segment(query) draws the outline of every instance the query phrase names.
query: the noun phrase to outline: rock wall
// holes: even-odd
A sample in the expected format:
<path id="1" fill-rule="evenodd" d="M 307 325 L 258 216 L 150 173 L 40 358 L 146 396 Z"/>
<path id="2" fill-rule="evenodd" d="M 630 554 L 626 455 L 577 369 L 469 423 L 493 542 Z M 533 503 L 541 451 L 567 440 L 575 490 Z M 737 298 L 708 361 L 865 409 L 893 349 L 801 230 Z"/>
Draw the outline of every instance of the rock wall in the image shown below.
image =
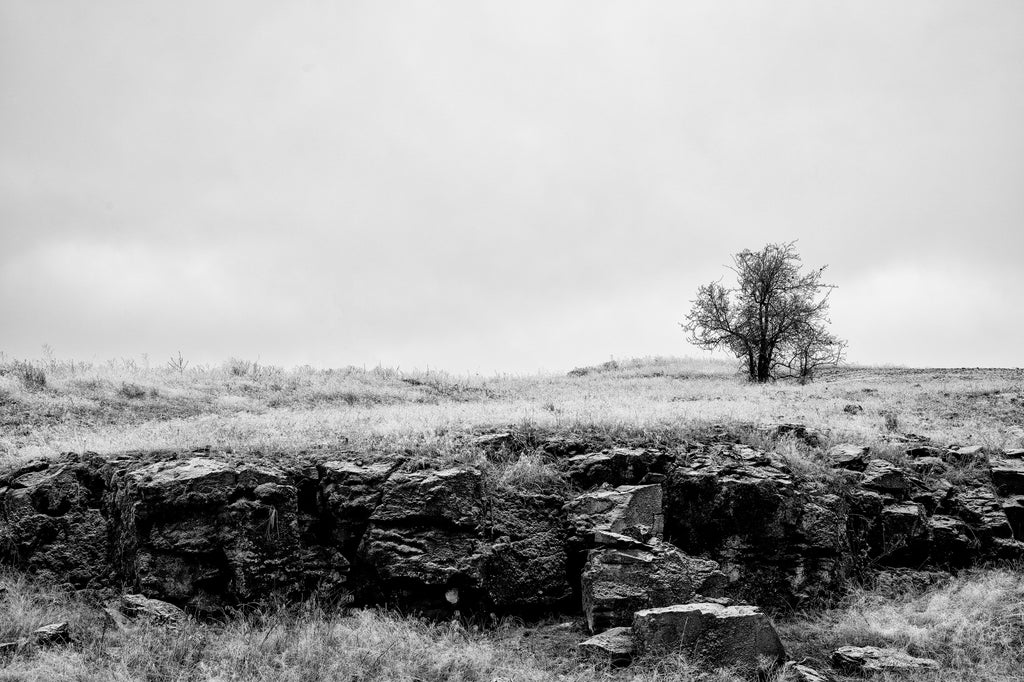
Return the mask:
<path id="1" fill-rule="evenodd" d="M 716 443 L 673 449 L 613 449 L 551 459 L 563 469 L 570 488 L 561 495 L 494 488 L 480 471 L 470 467 L 422 469 L 400 459 L 366 462 L 349 455 L 286 464 L 205 453 L 150 452 L 108 457 L 69 454 L 0 471 L 0 562 L 75 588 L 120 587 L 201 610 L 260 600 L 275 592 L 296 598 L 314 592 L 431 611 L 519 613 L 585 607 L 594 629 L 613 626 L 633 610 L 725 595 L 770 607 L 805 605 L 834 595 L 852 574 L 875 567 L 952 568 L 989 560 L 1024 558 L 1020 509 L 1024 508 L 1024 453 L 1010 452 L 992 462 L 992 478 L 955 486 L 940 478 L 929 485 L 885 461 L 848 450 L 836 453 L 848 484 L 831 490 L 795 474 L 777 457 L 738 444 Z"/>

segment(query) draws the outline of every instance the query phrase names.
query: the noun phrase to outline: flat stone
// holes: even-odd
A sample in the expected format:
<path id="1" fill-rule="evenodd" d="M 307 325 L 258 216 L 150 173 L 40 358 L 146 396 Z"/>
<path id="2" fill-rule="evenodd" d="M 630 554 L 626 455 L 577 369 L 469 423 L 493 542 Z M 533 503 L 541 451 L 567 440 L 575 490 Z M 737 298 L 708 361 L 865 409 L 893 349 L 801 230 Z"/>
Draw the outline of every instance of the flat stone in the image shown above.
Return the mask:
<path id="1" fill-rule="evenodd" d="M 734 665 L 747 670 L 758 669 L 766 660 L 780 663 L 786 659 L 783 645 L 768 617 L 757 606 L 726 606 L 706 602 L 641 610 L 635 614 L 633 626 L 634 638 L 638 652 L 646 654 L 670 654 L 682 651 L 695 655 L 716 666 Z"/>
<path id="2" fill-rule="evenodd" d="M 621 665 L 630 663 L 636 651 L 631 627 L 616 627 L 605 631 L 582 642 L 578 646 L 581 653 L 597 657 L 609 659 L 613 664 Z"/>
<path id="3" fill-rule="evenodd" d="M 865 674 L 927 670 L 934 670 L 939 668 L 938 662 L 932 659 L 914 657 L 902 651 L 869 646 L 865 647 L 844 646 L 835 651 L 832 656 L 832 663 L 835 668 L 847 674 Z"/>
<path id="4" fill-rule="evenodd" d="M 863 471 L 867 468 L 869 457 L 870 447 L 852 444 L 840 444 L 835 446 L 829 451 L 828 455 L 830 462 L 834 467 L 857 471 Z"/>
<path id="5" fill-rule="evenodd" d="M 176 624 L 183 622 L 187 619 L 186 613 L 178 607 L 165 601 L 149 598 L 139 594 L 126 594 L 121 597 L 117 605 L 119 612 L 130 618 L 142 617 L 158 622 Z"/>

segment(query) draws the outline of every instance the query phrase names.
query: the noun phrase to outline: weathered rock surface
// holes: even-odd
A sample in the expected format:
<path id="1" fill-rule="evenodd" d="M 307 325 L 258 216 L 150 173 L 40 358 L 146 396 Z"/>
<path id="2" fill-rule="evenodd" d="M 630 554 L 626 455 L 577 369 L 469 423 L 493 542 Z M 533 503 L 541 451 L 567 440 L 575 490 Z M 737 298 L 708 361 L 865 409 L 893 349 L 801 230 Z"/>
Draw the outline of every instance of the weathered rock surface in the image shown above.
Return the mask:
<path id="1" fill-rule="evenodd" d="M 692 456 L 686 466 L 675 467 L 665 484 L 666 538 L 687 553 L 714 558 L 731 581 L 730 593 L 747 601 L 767 605 L 791 604 L 813 599 L 835 588 L 844 575 L 848 552 L 845 503 L 837 497 L 814 493 L 800 485 L 791 472 L 778 460 L 744 446 L 708 446 Z"/>
<path id="2" fill-rule="evenodd" d="M 635 647 L 632 632 L 632 628 L 623 626 L 609 629 L 582 642 L 578 646 L 580 653 L 608 660 L 614 664 L 621 665 L 629 664 L 635 653 Z"/>
<path id="3" fill-rule="evenodd" d="M 351 453 L 327 453 L 313 460 L 241 458 L 223 453 L 147 452 L 105 457 L 69 454 L 0 469 L 0 563 L 79 588 L 124 588 L 178 605 L 202 610 L 262 599 L 274 593 L 295 596 L 327 591 L 332 599 L 430 609 L 511 613 L 588 605 L 595 621 L 621 623 L 631 609 L 718 595 L 723 573 L 728 596 L 769 606 L 806 604 L 835 593 L 852 571 L 875 567 L 958 568 L 983 561 L 1024 559 L 1024 493 L 1019 492 L 1021 459 L 1007 453 L 991 459 L 991 479 L 979 467 L 976 481 L 954 485 L 945 479 L 918 479 L 885 460 L 870 460 L 863 473 L 838 469 L 831 474 L 845 485 L 829 488 L 789 469 L 780 457 L 728 442 L 724 431 L 716 442 L 672 448 L 596 448 L 581 438 L 542 441 L 575 489 L 540 492 L 499 487 L 471 466 L 423 469 L 396 456 L 357 458 Z M 499 448 L 523 447 L 523 439 L 501 436 Z M 659 594 L 658 601 L 634 603 L 641 593 Z M 866 452 L 851 445 L 851 466 Z M 932 447 L 912 438 L 906 447 Z"/>
<path id="4" fill-rule="evenodd" d="M 179 624 L 188 619 L 185 612 L 177 606 L 161 600 L 149 598 L 139 594 L 127 594 L 120 597 L 115 606 L 119 613 L 130 619 L 140 618 L 160 623 Z"/>
<path id="5" fill-rule="evenodd" d="M 785 652 L 781 641 L 767 616 L 755 606 L 724 606 L 713 603 L 695 603 L 638 611 L 635 616 L 633 627 L 634 640 L 639 653 L 667 654 L 682 651 L 701 658 L 715 666 L 735 665 L 747 669 L 755 669 L 766 660 L 782 663 L 785 659 Z"/>
<path id="6" fill-rule="evenodd" d="M 703 597 L 721 597 L 728 580 L 719 570 L 716 562 L 688 556 L 666 543 L 656 543 L 648 547 L 632 548 L 602 548 L 591 551 L 581 577 L 583 607 L 589 629 L 595 633 L 610 627 L 631 624 L 636 610 L 691 602 L 699 595 Z"/>
<path id="7" fill-rule="evenodd" d="M 96 465 L 83 458 L 71 456 L 58 462 L 37 461 L 0 474 L 0 554 L 7 563 L 53 582 L 66 582 L 78 587 L 90 586 L 101 576 L 109 574 L 110 552 L 101 495 L 95 491 Z"/>
<path id="8" fill-rule="evenodd" d="M 607 534 L 614 536 L 625 536 L 643 542 L 656 538 L 662 538 L 664 530 L 663 497 L 661 484 L 619 486 L 613 489 L 604 489 L 582 494 L 566 505 L 567 515 L 575 536 L 594 544 L 613 544 L 617 541 L 613 536 L 609 539 Z"/>
<path id="9" fill-rule="evenodd" d="M 890 672 L 894 673 L 923 670 L 932 670 L 940 668 L 938 662 L 932 659 L 914 657 L 902 651 L 875 647 L 860 647 L 846 646 L 840 648 L 833 653 L 832 664 L 836 669 L 848 674 L 860 674 L 864 675 Z"/>

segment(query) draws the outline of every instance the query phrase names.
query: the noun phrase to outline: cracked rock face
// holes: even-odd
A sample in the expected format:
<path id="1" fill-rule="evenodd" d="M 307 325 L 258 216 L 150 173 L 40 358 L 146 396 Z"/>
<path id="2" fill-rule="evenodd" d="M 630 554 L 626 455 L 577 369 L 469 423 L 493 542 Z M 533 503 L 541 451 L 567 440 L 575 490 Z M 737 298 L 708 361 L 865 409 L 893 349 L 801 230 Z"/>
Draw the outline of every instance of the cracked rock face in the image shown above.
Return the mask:
<path id="1" fill-rule="evenodd" d="M 591 550 L 581 577 L 583 607 L 590 630 L 596 632 L 612 627 L 631 624 L 636 610 L 692 602 L 698 595 L 703 598 L 722 597 L 728 580 L 718 569 L 718 564 L 713 561 L 691 557 L 666 543 L 657 543 L 646 547 L 613 548 L 607 547 Z"/>

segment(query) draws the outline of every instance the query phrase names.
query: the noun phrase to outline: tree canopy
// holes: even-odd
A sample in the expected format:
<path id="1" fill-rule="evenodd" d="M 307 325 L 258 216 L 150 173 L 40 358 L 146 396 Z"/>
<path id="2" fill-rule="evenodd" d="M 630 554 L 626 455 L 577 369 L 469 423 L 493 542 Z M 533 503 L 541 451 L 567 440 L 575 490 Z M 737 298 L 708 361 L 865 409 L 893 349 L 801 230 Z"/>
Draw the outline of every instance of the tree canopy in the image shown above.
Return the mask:
<path id="1" fill-rule="evenodd" d="M 803 382 L 811 379 L 816 368 L 841 361 L 846 344 L 826 330 L 829 294 L 835 286 L 821 282 L 825 266 L 801 273 L 801 259 L 795 249 L 795 242 L 768 244 L 758 251 L 744 250 L 734 256 L 732 269 L 737 279 L 736 287 L 725 287 L 720 280 L 699 287 L 691 309 L 682 325 L 691 343 L 706 349 L 726 349 L 742 360 L 750 381 L 765 382 L 781 376 L 795 376 Z"/>

